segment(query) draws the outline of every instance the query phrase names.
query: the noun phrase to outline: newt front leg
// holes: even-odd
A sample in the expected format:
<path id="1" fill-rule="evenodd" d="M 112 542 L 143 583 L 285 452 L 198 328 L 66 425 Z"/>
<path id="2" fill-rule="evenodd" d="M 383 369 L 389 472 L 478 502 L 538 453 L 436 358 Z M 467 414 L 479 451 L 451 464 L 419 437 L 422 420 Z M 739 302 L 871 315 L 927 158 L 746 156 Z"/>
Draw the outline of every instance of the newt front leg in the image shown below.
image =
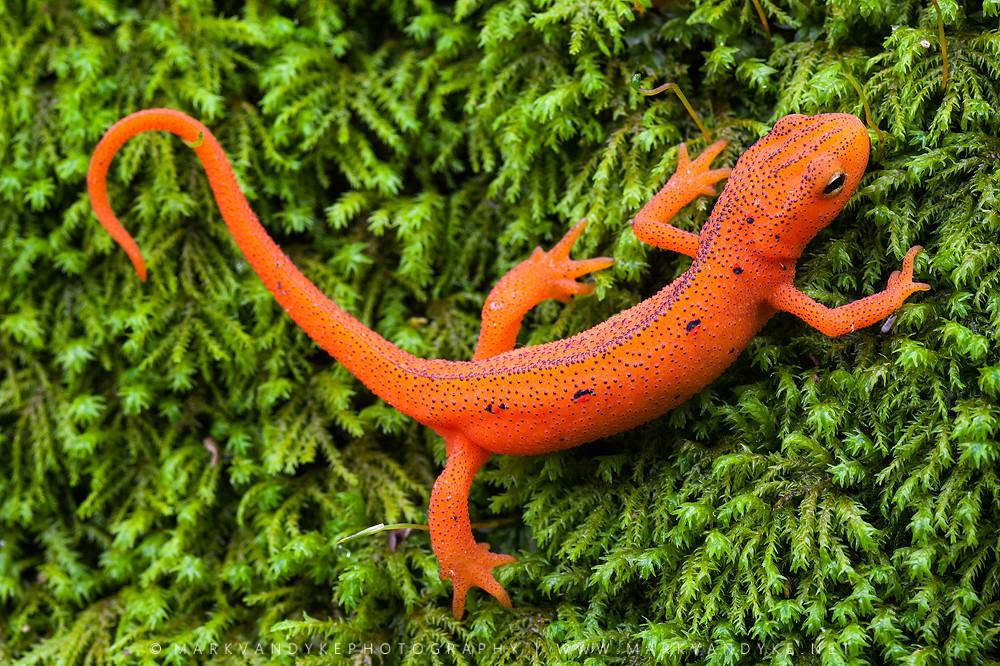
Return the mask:
<path id="1" fill-rule="evenodd" d="M 731 168 L 709 169 L 710 164 L 727 145 L 726 141 L 720 140 L 707 147 L 692 163 L 685 144 L 681 143 L 678 148 L 678 165 L 676 171 L 656 195 L 640 210 L 632 221 L 632 228 L 637 238 L 645 243 L 693 257 L 698 253 L 699 235 L 671 226 L 668 222 L 683 208 L 699 196 L 715 196 L 714 184 L 730 175 Z"/>
<path id="2" fill-rule="evenodd" d="M 490 553 L 488 544 L 476 542 L 472 534 L 468 506 L 468 493 L 475 475 L 490 456 L 490 452 L 473 444 L 458 433 L 445 433 L 447 462 L 432 491 L 429 513 L 432 547 L 441 565 L 441 577 L 453 583 L 453 614 L 456 619 L 462 616 L 468 590 L 474 586 L 481 587 L 506 607 L 510 607 L 509 596 L 491 573 L 494 567 L 515 562 L 516 558 L 510 555 Z M 481 329 L 474 360 L 486 358 L 514 349 L 524 315 L 541 302 L 551 298 L 567 303 L 572 296 L 592 293 L 594 286 L 575 281 L 577 277 L 612 266 L 614 260 L 604 257 L 582 260 L 569 259 L 570 250 L 586 227 L 586 220 L 580 220 L 548 253 L 537 247 L 531 257 L 511 269 L 490 292 L 483 307 Z"/>
<path id="3" fill-rule="evenodd" d="M 908 296 L 916 292 L 930 290 L 929 284 L 912 282 L 914 261 L 917 254 L 923 249 L 919 246 L 913 246 L 905 255 L 901 270 L 892 273 L 885 290 L 840 307 L 830 308 L 815 301 L 797 289 L 790 282 L 780 285 L 770 299 L 771 304 L 779 310 L 795 315 L 827 336 L 836 337 L 871 325 L 887 317 L 900 308 Z"/>

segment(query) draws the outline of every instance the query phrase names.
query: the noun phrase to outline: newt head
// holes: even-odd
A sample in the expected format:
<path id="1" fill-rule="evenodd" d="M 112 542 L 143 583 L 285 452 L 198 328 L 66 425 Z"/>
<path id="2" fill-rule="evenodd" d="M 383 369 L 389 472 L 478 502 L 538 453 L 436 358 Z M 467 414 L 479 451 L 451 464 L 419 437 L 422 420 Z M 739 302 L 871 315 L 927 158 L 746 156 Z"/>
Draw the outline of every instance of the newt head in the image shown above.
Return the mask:
<path id="1" fill-rule="evenodd" d="M 811 239 L 837 216 L 858 186 L 868 163 L 870 144 L 865 125 L 851 114 L 829 113 L 810 116 L 795 114 L 782 117 L 768 133 L 741 156 L 733 170 L 720 200 L 722 214 L 744 239 L 765 256 L 794 259 L 798 257 Z"/>

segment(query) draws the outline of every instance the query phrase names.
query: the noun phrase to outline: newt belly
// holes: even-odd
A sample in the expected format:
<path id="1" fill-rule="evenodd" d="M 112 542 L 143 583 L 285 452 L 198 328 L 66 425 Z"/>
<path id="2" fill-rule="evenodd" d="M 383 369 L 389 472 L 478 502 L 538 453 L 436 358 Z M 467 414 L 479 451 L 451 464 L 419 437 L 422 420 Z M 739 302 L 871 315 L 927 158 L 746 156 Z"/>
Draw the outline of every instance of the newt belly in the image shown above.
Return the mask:
<path id="1" fill-rule="evenodd" d="M 113 126 L 96 147 L 88 173 L 88 189 L 97 218 L 126 251 L 143 281 L 146 266 L 134 241 L 114 215 L 106 194 L 106 176 L 112 157 L 128 138 L 147 130 L 166 130 L 186 140 L 203 163 L 221 214 L 243 254 L 274 297 L 311 338 L 388 403 L 438 432 L 445 440 L 448 460 L 432 491 L 429 515 L 432 547 L 441 565 L 441 577 L 454 581 L 453 614 L 460 618 L 469 587 L 480 586 L 509 607 L 509 597 L 493 576 L 492 568 L 515 561 L 511 556 L 495 554 L 472 538 L 466 498 L 474 476 L 492 453 L 527 455 L 556 451 L 633 427 L 667 412 L 702 389 L 725 370 L 774 313 L 788 311 L 828 335 L 838 335 L 873 324 L 897 310 L 910 294 L 930 287 L 912 281 L 914 259 L 920 247 L 911 248 L 884 291 L 831 310 L 794 288 L 794 265 L 807 243 L 837 215 L 858 185 L 867 164 L 870 141 L 859 119 L 845 114 L 788 115 L 741 156 L 733 170 L 708 168 L 726 144 L 718 141 L 692 161 L 681 144 L 677 172 L 633 220 L 632 229 L 641 241 L 694 257 L 690 269 L 649 299 L 576 336 L 537 346 L 513 349 L 523 316 L 545 298 L 565 300 L 593 289 L 575 278 L 611 265 L 611 259 L 570 260 L 568 252 L 585 227 L 581 221 L 549 253 L 538 250 L 506 275 L 491 292 L 482 311 L 482 328 L 473 361 L 425 360 L 406 353 L 351 316 L 323 294 L 294 265 L 267 234 L 246 202 L 220 144 L 205 126 L 181 112 L 155 108 L 130 115 Z M 669 225 L 672 215 L 698 196 L 715 194 L 713 185 L 725 177 L 729 179 L 700 235 Z"/>

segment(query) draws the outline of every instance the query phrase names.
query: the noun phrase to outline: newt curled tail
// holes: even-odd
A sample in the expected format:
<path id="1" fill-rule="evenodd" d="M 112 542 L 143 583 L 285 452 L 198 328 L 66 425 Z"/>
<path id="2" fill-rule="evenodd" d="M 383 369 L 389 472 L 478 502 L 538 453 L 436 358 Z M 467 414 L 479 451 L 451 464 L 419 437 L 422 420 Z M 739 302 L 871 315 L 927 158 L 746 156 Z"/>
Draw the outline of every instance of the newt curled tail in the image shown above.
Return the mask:
<path id="1" fill-rule="evenodd" d="M 421 420 L 421 406 L 417 401 L 421 393 L 416 385 L 426 376 L 428 362 L 410 355 L 383 338 L 337 306 L 300 272 L 267 233 L 250 207 L 240 188 L 230 164 L 219 142 L 203 124 L 187 115 L 170 109 L 150 109 L 133 113 L 112 126 L 98 144 L 90 162 L 87 179 L 89 196 L 96 215 L 103 226 L 127 253 L 141 280 L 146 279 L 146 266 L 136 242 L 115 216 L 107 197 L 106 178 L 111 159 L 129 138 L 146 131 L 168 131 L 182 138 L 195 151 L 204 167 L 220 212 L 236 243 L 256 273 L 294 321 L 321 347 L 340 362 L 374 392 L 401 411 Z"/>

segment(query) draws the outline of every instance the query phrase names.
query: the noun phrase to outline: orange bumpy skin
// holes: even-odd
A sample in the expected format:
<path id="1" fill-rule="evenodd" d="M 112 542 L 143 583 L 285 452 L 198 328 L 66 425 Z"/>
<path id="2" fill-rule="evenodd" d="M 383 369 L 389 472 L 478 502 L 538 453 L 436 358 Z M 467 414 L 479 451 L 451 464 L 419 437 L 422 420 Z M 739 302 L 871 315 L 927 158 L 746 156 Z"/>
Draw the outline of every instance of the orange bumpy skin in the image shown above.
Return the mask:
<path id="1" fill-rule="evenodd" d="M 454 582 L 453 614 L 461 617 L 468 588 L 480 586 L 508 607 L 511 602 L 491 570 L 515 558 L 492 553 L 472 537 L 467 501 L 472 478 L 492 453 L 531 455 L 560 450 L 633 427 L 665 413 L 698 392 L 724 371 L 774 313 L 787 310 L 828 335 L 839 335 L 877 322 L 897 310 L 910 294 L 930 287 L 912 281 L 913 259 L 919 248 L 912 248 L 884 291 L 839 308 L 826 308 L 794 288 L 795 262 L 808 242 L 837 215 L 856 188 L 868 163 L 869 141 L 861 121 L 847 114 L 788 115 L 743 155 L 732 170 L 708 168 L 725 143 L 717 142 L 692 162 L 681 145 L 679 170 L 632 221 L 636 235 L 646 242 L 695 257 L 688 271 L 647 300 L 576 336 L 533 347 L 513 349 L 523 315 L 545 298 L 567 299 L 591 289 L 574 278 L 611 265 L 611 259 L 569 260 L 569 249 L 584 227 L 578 223 L 551 252 L 536 252 L 502 279 L 486 301 L 478 348 L 473 361 L 424 360 L 404 352 L 339 308 L 305 277 L 269 237 L 244 199 L 221 145 L 200 122 L 173 110 L 153 109 L 132 114 L 112 127 L 96 148 L 88 174 L 88 187 L 96 216 L 129 255 L 143 280 L 146 268 L 136 244 L 114 216 L 107 198 L 105 178 L 112 157 L 127 139 L 146 130 L 167 130 L 188 141 L 202 161 L 223 217 L 239 247 L 271 293 L 305 332 L 385 401 L 438 432 L 446 440 L 447 464 L 432 491 L 429 515 L 432 547 L 440 562 L 442 577 Z M 673 214 L 698 196 L 714 194 L 713 184 L 728 176 L 728 181 L 700 235 L 682 231 L 667 224 Z"/>

